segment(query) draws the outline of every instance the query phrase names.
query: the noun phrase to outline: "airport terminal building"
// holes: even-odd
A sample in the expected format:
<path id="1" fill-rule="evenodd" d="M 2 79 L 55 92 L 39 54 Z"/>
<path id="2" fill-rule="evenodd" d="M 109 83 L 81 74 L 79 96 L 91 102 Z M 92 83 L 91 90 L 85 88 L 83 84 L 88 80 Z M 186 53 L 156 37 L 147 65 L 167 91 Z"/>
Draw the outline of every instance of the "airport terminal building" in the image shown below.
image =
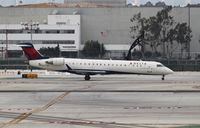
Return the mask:
<path id="1" fill-rule="evenodd" d="M 124 7 L 116 8 L 118 7 L 110 8 L 18 8 L 12 7 L 10 8 L 0 8 L 0 47 L 2 52 L 6 48 L 9 50 L 21 50 L 16 45 L 17 43 L 24 42 L 33 42 L 38 49 L 44 47 L 51 47 L 56 46 L 58 43 L 62 52 L 74 52 L 78 53 L 83 47 L 85 42 L 89 40 L 97 40 L 105 45 L 106 50 L 109 51 L 109 56 L 113 57 L 118 56 L 122 56 L 124 52 L 127 52 L 133 40 L 130 33 L 130 28 L 132 24 L 130 20 L 134 14 L 141 12 L 142 17 L 146 17 L 155 16 L 158 11 L 163 8 L 151 7 L 134 7 L 130 8 Z M 192 39 L 190 49 L 193 57 L 199 53 L 200 45 L 200 27 L 199 23 L 200 13 L 199 14 L 200 8 L 174 8 L 171 13 L 172 16 L 174 16 L 175 21 L 181 23 L 185 22 L 189 24 L 192 30 Z M 177 48 L 175 52 L 179 53 L 180 49 Z"/>
<path id="2" fill-rule="evenodd" d="M 33 43 L 36 48 L 38 49 L 44 47 L 57 47 L 55 46 L 59 44 L 60 50 L 64 52 L 65 51 L 76 52 L 79 50 L 80 40 L 80 15 L 48 15 L 47 18 L 46 23 L 40 24 L 38 21 L 34 22 L 35 19 L 34 19 L 30 21 L 24 21 L 20 23 L 2 24 L 0 24 L 0 38 L 1 42 L 0 45 L 1 49 L 16 50 L 20 50 L 18 46 L 15 44 L 29 42 Z"/>

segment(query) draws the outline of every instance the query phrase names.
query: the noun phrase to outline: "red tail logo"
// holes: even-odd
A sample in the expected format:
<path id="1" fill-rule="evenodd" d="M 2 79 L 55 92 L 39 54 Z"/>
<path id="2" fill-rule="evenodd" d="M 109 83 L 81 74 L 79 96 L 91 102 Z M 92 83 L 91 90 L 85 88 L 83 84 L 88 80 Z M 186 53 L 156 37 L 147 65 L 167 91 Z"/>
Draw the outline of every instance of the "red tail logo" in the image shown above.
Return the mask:
<path id="1" fill-rule="evenodd" d="M 22 43 L 18 44 L 23 50 L 25 54 L 29 61 L 30 60 L 43 59 L 44 58 L 34 47 L 31 43 Z"/>

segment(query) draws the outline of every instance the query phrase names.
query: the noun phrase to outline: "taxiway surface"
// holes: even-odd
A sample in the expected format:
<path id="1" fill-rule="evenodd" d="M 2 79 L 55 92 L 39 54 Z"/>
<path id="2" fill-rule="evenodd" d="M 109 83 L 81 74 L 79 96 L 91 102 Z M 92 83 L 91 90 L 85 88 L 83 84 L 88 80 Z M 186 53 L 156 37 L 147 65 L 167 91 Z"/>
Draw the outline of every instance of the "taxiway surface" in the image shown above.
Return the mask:
<path id="1" fill-rule="evenodd" d="M 94 76 L 91 81 L 84 81 L 83 76 L 70 75 L 66 76 L 54 77 L 42 76 L 37 79 L 22 79 L 18 77 L 0 78 L 0 128 L 8 127 L 11 128 L 36 128 L 40 127 L 57 128 L 71 127 L 76 128 L 87 128 L 91 127 L 104 128 L 121 128 L 166 127 L 177 127 L 199 125 L 200 123 L 200 73 L 196 72 L 179 72 L 172 75 L 166 76 L 166 80 L 162 81 L 160 76 L 117 75 L 103 76 Z"/>

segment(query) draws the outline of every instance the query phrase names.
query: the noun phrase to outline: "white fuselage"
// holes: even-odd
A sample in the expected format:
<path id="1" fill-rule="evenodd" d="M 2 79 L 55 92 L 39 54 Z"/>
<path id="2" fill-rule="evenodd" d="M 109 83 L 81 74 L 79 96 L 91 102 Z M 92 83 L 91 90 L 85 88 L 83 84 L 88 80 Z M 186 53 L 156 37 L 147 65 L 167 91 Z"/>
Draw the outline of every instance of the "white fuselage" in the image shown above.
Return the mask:
<path id="1" fill-rule="evenodd" d="M 48 58 L 50 59 L 30 60 L 29 63 L 30 65 L 36 67 L 49 70 L 71 72 L 77 74 L 87 74 L 87 73 L 92 75 L 99 74 L 118 74 L 116 73 L 123 74 L 132 74 L 161 75 L 166 75 L 171 74 L 174 72 L 172 70 L 162 65 L 161 63 L 153 61 L 136 61 L 116 60 L 103 60 L 83 59 L 79 59 L 61 58 Z"/>

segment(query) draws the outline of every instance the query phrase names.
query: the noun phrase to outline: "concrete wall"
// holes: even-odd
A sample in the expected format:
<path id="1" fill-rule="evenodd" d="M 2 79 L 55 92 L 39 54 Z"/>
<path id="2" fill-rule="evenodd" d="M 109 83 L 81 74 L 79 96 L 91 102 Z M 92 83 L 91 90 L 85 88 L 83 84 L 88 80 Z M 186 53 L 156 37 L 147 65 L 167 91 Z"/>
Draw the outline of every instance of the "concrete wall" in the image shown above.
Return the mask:
<path id="1" fill-rule="evenodd" d="M 163 8 L 140 8 L 134 7 L 136 8 L 44 8 L 46 9 L 40 8 L 0 8 L 0 24 L 10 23 L 18 23 L 28 21 L 37 21 L 41 24 L 47 20 L 47 15 L 56 13 L 59 14 L 72 14 L 75 12 L 81 15 L 81 45 L 88 40 L 97 40 L 107 45 L 112 49 L 119 48 L 120 45 L 121 50 L 125 50 L 129 46 L 131 41 L 132 41 L 130 33 L 130 28 L 131 24 L 130 19 L 134 14 L 141 12 L 142 17 L 147 17 L 151 16 L 156 15 L 157 11 L 161 10 Z M 192 34 L 193 36 L 191 44 L 191 52 L 200 52 L 200 42 L 199 44 L 200 36 L 200 27 L 199 23 L 200 19 L 200 8 L 191 8 L 190 13 L 191 13 L 190 18 L 191 27 L 193 32 Z M 188 8 L 174 8 L 171 14 L 174 16 L 176 22 L 187 22 L 187 24 L 189 20 L 188 13 Z"/>

